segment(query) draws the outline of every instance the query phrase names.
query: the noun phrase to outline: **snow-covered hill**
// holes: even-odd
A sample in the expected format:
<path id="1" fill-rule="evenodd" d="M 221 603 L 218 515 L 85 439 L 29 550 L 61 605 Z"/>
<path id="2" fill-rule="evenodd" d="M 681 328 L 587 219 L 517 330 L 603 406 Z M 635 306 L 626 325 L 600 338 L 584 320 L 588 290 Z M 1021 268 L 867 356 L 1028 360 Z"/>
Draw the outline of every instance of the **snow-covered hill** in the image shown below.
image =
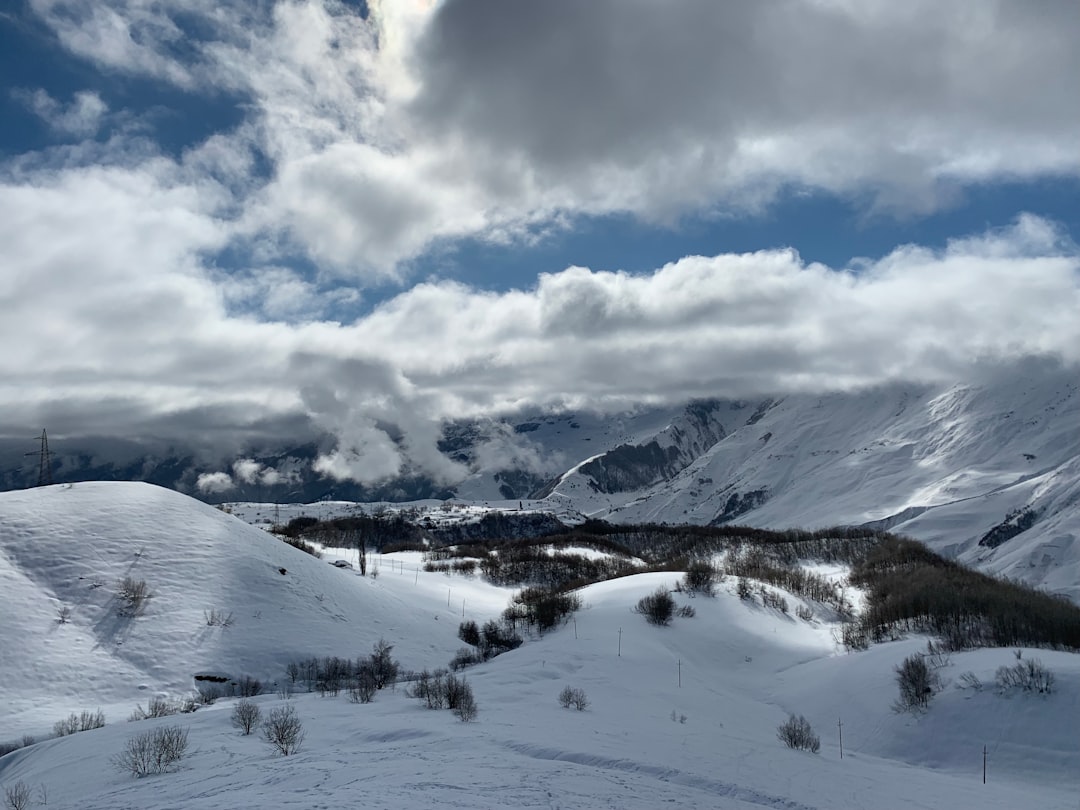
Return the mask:
<path id="1" fill-rule="evenodd" d="M 1072 370 L 1039 367 L 998 377 L 978 385 L 940 387 L 895 386 L 867 392 L 793 396 L 762 402 L 737 424 L 730 426 L 731 414 L 744 415 L 743 410 L 715 409 L 716 419 L 726 416 L 721 437 L 682 469 L 647 486 L 623 490 L 609 486 L 610 476 L 598 472 L 604 464 L 623 466 L 635 454 L 623 447 L 563 475 L 549 496 L 588 515 L 620 522 L 735 522 L 768 527 L 818 527 L 843 524 L 872 524 L 924 540 L 937 550 L 995 573 L 1018 578 L 1080 599 L 1080 382 Z M 642 477 L 656 470 L 653 464 L 635 474 Z"/>
<path id="2" fill-rule="evenodd" d="M 643 594 L 675 584 L 678 573 L 646 573 L 594 585 L 582 590 L 584 606 L 570 623 L 465 673 L 481 709 L 476 722 L 461 724 L 448 712 L 428 711 L 400 689 L 379 692 L 370 706 L 304 694 L 291 699 L 308 735 L 299 754 L 282 759 L 256 737 L 243 737 L 230 724 L 231 699 L 186 715 L 127 724 L 121 718 L 150 695 L 192 688 L 192 673 L 241 671 L 278 679 L 290 653 L 364 654 L 379 635 L 395 645 L 394 655 L 408 668 L 442 665 L 459 643 L 454 635 L 461 612 L 479 621 L 499 614 L 508 594 L 473 577 L 416 572 L 416 556 L 386 556 L 374 581 L 302 554 L 236 519 L 177 494 L 144 485 L 87 484 L 7 494 L 0 499 L 0 543 L 5 610 L 0 615 L 3 734 L 38 733 L 71 710 L 103 706 L 110 722 L 104 728 L 37 743 L 0 758 L 0 785 L 44 786 L 49 807 L 95 810 L 188 808 L 437 807 L 788 808 L 1074 808 L 1080 762 L 1073 721 L 1080 706 L 1080 660 L 1076 655 L 1032 650 L 1057 674 L 1057 692 L 1049 695 L 997 695 L 990 685 L 997 667 L 1014 662 L 1011 650 L 985 650 L 955 655 L 942 672 L 948 684 L 923 717 L 893 713 L 893 666 L 926 643 L 916 638 L 848 655 L 837 647 L 837 627 L 821 616 L 810 622 L 738 598 L 729 580 L 713 598 L 676 596 L 697 614 L 657 628 L 629 610 Z M 146 729 L 176 723 L 188 729 L 192 748 L 179 772 L 135 780 L 109 763 L 130 737 Z M 143 616 L 117 618 L 109 593 L 116 577 L 144 577 L 155 594 Z M 776 738 L 776 727 L 791 713 L 804 714 L 822 738 L 820 755 L 788 750 Z M 559 707 L 555 696 L 567 685 L 584 689 L 592 704 L 583 713 Z M 231 610 L 237 621 L 229 628 L 207 628 L 201 612 L 210 607 Z M 960 686 L 967 670 L 989 685 L 980 692 Z M 58 624 L 55 610 L 64 603 L 74 608 L 70 623 Z M 279 696 L 256 698 L 265 712 L 280 704 Z M 983 745 L 988 753 L 988 785 L 982 785 Z"/>
<path id="3" fill-rule="evenodd" d="M 460 644 L 455 635 L 462 603 L 447 608 L 447 587 L 433 576 L 409 576 L 386 569 L 379 579 L 364 578 L 297 550 L 234 517 L 178 493 L 143 483 L 78 483 L 0 494 L 0 590 L 5 600 L 0 615 L 0 683 L 4 684 L 3 726 L 5 736 L 46 731 L 69 712 L 100 707 L 114 720 L 158 692 L 174 697 L 192 693 L 195 674 L 251 676 L 270 682 L 280 678 L 288 661 L 310 655 L 353 657 L 366 654 L 381 636 L 393 642 L 399 657 L 421 666 L 443 666 Z M 117 582 L 127 576 L 146 583 L 152 595 L 142 615 L 132 618 L 120 616 Z M 494 589 L 468 606 L 484 615 L 504 608 L 509 592 Z M 211 610 L 232 618 L 231 627 L 208 626 L 205 615 Z M 407 591 L 385 587 L 393 578 L 410 581 Z M 64 606 L 72 612 L 65 624 L 57 619 Z"/>

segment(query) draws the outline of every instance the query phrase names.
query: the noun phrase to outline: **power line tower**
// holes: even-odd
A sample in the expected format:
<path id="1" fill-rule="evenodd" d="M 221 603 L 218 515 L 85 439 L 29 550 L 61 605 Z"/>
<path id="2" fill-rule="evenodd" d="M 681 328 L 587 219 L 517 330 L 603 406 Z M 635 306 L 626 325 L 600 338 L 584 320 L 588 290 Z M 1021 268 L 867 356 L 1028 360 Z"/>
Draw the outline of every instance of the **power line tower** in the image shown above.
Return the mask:
<path id="1" fill-rule="evenodd" d="M 51 459 L 46 430 L 43 429 L 40 439 L 41 445 L 39 451 L 32 452 L 24 454 L 27 456 L 39 456 L 39 474 L 37 486 L 44 486 L 52 484 Z"/>

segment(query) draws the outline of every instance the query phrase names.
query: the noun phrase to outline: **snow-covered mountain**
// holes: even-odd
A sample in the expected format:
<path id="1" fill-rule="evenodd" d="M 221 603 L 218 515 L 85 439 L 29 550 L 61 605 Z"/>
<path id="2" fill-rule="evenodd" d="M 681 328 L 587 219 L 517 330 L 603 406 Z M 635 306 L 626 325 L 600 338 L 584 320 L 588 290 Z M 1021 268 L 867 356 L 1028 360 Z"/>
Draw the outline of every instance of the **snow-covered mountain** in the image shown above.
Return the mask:
<path id="1" fill-rule="evenodd" d="M 446 423 L 437 449 L 466 473 L 462 481 L 440 484 L 416 471 L 371 486 L 334 481 L 318 474 L 311 463 L 324 448 L 315 442 L 285 450 L 263 449 L 235 459 L 213 459 L 167 447 L 149 455 L 137 446 L 112 444 L 89 454 L 66 455 L 60 442 L 55 470 L 58 481 L 98 477 L 148 479 L 212 501 L 308 503 L 318 500 L 398 501 L 448 497 L 481 503 L 524 503 L 559 514 L 580 514 L 620 522 L 745 523 L 768 527 L 817 527 L 841 524 L 873 525 L 916 536 L 949 556 L 1080 599 L 1080 400 L 1076 370 L 1045 362 L 1033 361 L 985 371 L 981 380 L 947 385 L 894 385 L 871 390 L 763 397 L 743 400 L 705 399 L 674 407 L 644 407 L 616 415 L 586 412 L 519 414 L 511 418 Z M 33 465 L 19 455 L 18 475 L 8 467 L 0 486 L 26 485 Z M 216 470 L 228 480 L 228 489 L 196 486 Z"/>
<path id="2" fill-rule="evenodd" d="M 792 614 L 738 598 L 733 579 L 721 584 L 715 598 L 674 596 L 697 614 L 657 628 L 629 610 L 641 596 L 676 583 L 679 572 L 645 573 L 588 586 L 573 621 L 465 673 L 480 706 L 477 720 L 461 724 L 449 712 L 429 711 L 399 688 L 380 691 L 367 706 L 339 697 L 299 694 L 290 700 L 307 733 L 299 753 L 281 758 L 256 736 L 244 737 L 229 722 L 234 700 L 222 699 L 193 713 L 127 724 L 125 716 L 152 696 L 190 694 L 196 673 L 250 674 L 281 683 L 291 655 L 362 655 L 384 636 L 405 668 L 441 667 L 460 644 L 455 633 L 462 616 L 479 622 L 499 615 L 509 593 L 476 577 L 424 572 L 415 552 L 381 557 L 377 579 L 333 567 L 219 511 L 179 494 L 143 484 L 101 483 L 62 485 L 0 495 L 0 683 L 0 743 L 30 733 L 40 741 L 0 758 L 0 787 L 27 786 L 33 800 L 67 810 L 174 810 L 372 806 L 409 810 L 424 808 L 576 807 L 837 810 L 925 808 L 1074 808 L 1080 760 L 1073 721 L 1080 706 L 1080 658 L 1066 652 L 1032 651 L 1057 677 L 1053 695 L 997 694 L 992 685 L 996 668 L 1016 662 L 1010 649 L 957 653 L 939 670 L 945 685 L 925 715 L 893 713 L 895 664 L 926 645 L 919 637 L 846 654 L 830 612 L 788 593 Z M 177 772 L 137 779 L 111 764 L 130 739 L 147 730 L 176 724 L 189 732 L 189 752 Z M 822 740 L 820 754 L 788 750 L 775 733 L 790 713 L 803 714 Z M 153 595 L 138 616 L 118 616 L 115 582 L 124 575 L 146 580 Z M 54 721 L 74 711 L 102 708 L 106 726 L 56 739 L 42 739 Z M 566 686 L 583 689 L 591 703 L 583 713 L 559 707 L 556 696 Z M 228 627 L 206 625 L 204 611 L 215 607 L 235 617 Z M 272 692 L 255 699 L 265 713 L 286 704 Z M 811 620 L 795 617 L 795 607 L 816 611 Z M 981 782 L 985 750 L 990 777 Z"/>
<path id="3" fill-rule="evenodd" d="M 549 498 L 569 503 L 586 515 L 621 522 L 715 523 L 734 522 L 773 528 L 871 525 L 914 536 L 940 551 L 988 571 L 1018 578 L 1080 599 L 1080 382 L 1072 371 L 1039 367 L 977 384 L 942 386 L 894 386 L 865 392 L 790 396 L 750 404 L 712 404 L 706 423 L 684 418 L 645 442 L 615 449 L 574 467 L 551 486 Z M 688 464 L 664 466 L 664 447 L 699 447 L 714 435 L 718 439 L 700 453 L 678 453 L 680 462 L 693 455 Z M 617 482 L 647 481 L 643 486 L 612 486 Z"/>

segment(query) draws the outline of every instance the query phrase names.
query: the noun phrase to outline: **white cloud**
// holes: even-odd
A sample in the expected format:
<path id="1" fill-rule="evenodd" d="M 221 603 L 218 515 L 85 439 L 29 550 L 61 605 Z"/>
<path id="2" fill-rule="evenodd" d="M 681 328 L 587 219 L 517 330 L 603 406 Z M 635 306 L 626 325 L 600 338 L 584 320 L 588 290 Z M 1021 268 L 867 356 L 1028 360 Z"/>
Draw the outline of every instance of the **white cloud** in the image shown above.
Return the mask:
<path id="1" fill-rule="evenodd" d="M 19 94 L 26 104 L 55 131 L 62 134 L 83 137 L 93 136 L 99 129 L 103 120 L 109 108 L 96 92 L 82 91 L 75 94 L 70 104 L 66 105 L 55 99 L 43 90 L 39 89 L 31 93 L 23 93 Z"/>
<path id="2" fill-rule="evenodd" d="M 219 472 L 199 474 L 196 485 L 199 492 L 205 495 L 211 495 L 220 494 L 231 490 L 236 487 L 233 480 L 226 472 Z"/>
<path id="3" fill-rule="evenodd" d="M 107 70 L 171 83 L 188 91 L 235 94 L 244 101 L 244 122 L 167 159 L 146 136 L 122 135 L 18 157 L 0 167 L 1 341 L 20 350 L 0 354 L 0 406 L 9 425 L 40 425 L 45 413 L 64 419 L 63 432 L 192 436 L 271 434 L 277 424 L 338 435 L 340 444 L 317 463 L 328 475 L 369 480 L 420 469 L 450 481 L 463 471 L 436 451 L 440 418 L 498 413 L 527 405 L 606 409 L 699 396 L 865 386 L 894 379 L 952 379 L 979 363 L 1047 354 L 1075 364 L 1080 350 L 1078 252 L 1049 221 L 1025 215 L 1011 228 L 955 241 L 941 252 L 910 245 L 846 269 L 806 264 L 790 249 L 683 259 L 639 276 L 574 267 L 542 275 L 531 288 L 491 294 L 450 281 L 419 283 L 351 324 L 327 320 L 327 307 L 359 296 L 365 282 L 407 279 L 410 260 L 462 236 L 509 241 L 573 222 L 576 215 L 629 212 L 647 219 L 762 207 L 781 189 L 829 190 L 906 212 L 934 210 L 968 183 L 1080 172 L 1080 110 L 1075 103 L 1077 5 L 1003 1 L 948 4 L 779 0 L 757 3 L 676 2 L 375 3 L 370 21 L 333 0 L 286 0 L 268 5 L 206 0 L 120 0 L 104 5 L 62 0 L 32 0 L 31 7 L 70 51 Z M 111 110 L 94 94 L 80 94 L 67 106 L 43 94 L 30 99 L 47 121 L 71 134 L 89 136 Z M 251 256 L 247 266 L 218 268 L 218 253 Z M 294 249 L 315 260 L 311 274 L 288 265 Z M 273 475 L 242 462 L 236 477 Z"/>
<path id="4" fill-rule="evenodd" d="M 32 6 L 68 49 L 102 66 L 167 81 L 187 89 L 238 94 L 245 99 L 246 123 L 228 136 L 236 154 L 254 147 L 272 163 L 272 179 L 261 189 L 245 188 L 239 233 L 262 242 L 300 248 L 329 272 L 368 280 L 401 278 L 403 264 L 445 241 L 465 237 L 520 239 L 579 214 L 628 213 L 667 222 L 686 212 L 759 210 L 784 189 L 804 188 L 850 195 L 878 210 L 924 213 L 952 203 L 968 183 L 1080 174 L 1080 110 L 1074 102 L 1080 12 L 1074 3 L 972 2 L 852 3 L 788 0 L 741 4 L 686 0 L 660 5 L 642 0 L 519 4 L 461 0 L 374 3 L 369 20 L 338 0 L 288 0 L 263 9 L 239 2 L 120 0 L 105 7 L 65 0 L 34 0 Z"/>

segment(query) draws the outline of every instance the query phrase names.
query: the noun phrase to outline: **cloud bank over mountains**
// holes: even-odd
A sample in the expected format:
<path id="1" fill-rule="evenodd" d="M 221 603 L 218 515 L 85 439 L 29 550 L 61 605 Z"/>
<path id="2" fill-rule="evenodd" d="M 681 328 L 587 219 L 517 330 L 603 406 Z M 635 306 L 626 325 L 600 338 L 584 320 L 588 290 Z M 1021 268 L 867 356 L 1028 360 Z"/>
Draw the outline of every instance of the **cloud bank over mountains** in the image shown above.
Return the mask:
<path id="1" fill-rule="evenodd" d="M 631 215 L 647 222 L 677 223 L 680 216 L 747 216 L 788 194 L 830 192 L 863 201 L 868 212 L 916 216 L 951 204 L 969 183 L 1080 175 L 1080 111 L 1071 77 L 1080 75 L 1080 7 L 1070 2 L 850 3 L 845 0 L 778 0 L 752 4 L 617 2 L 511 4 L 487 0 L 357 3 L 293 0 L 271 3 L 30 0 L 26 19 L 98 74 L 154 82 L 192 98 L 234 99 L 238 117 L 176 149 L 160 139 L 150 106 L 126 109 L 89 86 L 66 99 L 34 87 L 17 88 L 21 100 L 50 127 L 51 141 L 0 161 L 0 243 L 5 245 L 0 333 L 0 399 L 6 435 L 48 425 L 59 434 L 197 437 L 211 445 L 289 431 L 338 435 L 339 448 L 318 461 L 327 474 L 372 481 L 415 466 L 448 480 L 462 472 L 437 452 L 438 420 L 542 407 L 611 410 L 689 398 L 862 387 L 897 379 L 942 381 L 1035 355 L 1071 364 L 1080 359 L 1080 250 L 1057 223 L 1020 211 L 1011 227 L 958 235 L 943 249 L 900 244 L 890 253 L 834 268 L 807 262 L 780 243 L 754 253 L 679 257 L 647 274 L 571 266 L 493 291 L 448 278 L 416 276 L 420 261 L 466 238 L 525 247 L 588 216 Z M 392 284 L 401 292 L 365 306 L 373 287 Z"/>

